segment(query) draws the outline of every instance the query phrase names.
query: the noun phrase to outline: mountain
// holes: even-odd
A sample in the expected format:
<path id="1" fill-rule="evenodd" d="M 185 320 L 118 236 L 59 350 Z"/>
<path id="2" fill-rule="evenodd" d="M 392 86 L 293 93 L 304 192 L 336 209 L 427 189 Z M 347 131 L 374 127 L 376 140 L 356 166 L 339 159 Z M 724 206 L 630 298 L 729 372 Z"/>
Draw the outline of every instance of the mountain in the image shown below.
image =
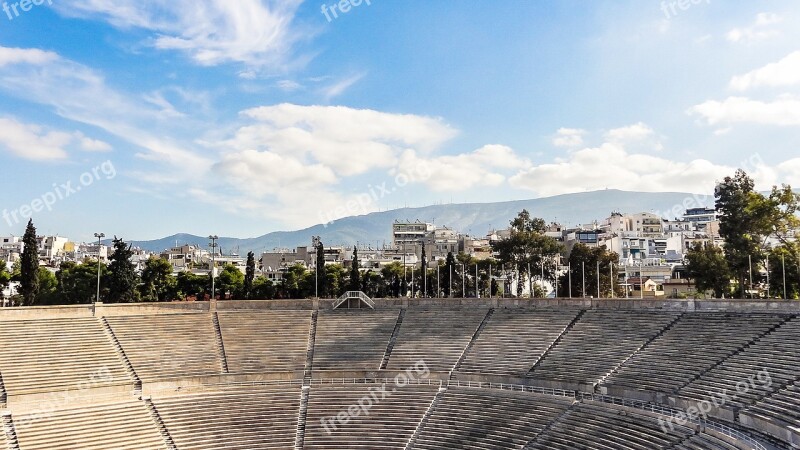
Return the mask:
<path id="1" fill-rule="evenodd" d="M 537 199 L 490 203 L 436 205 L 418 208 L 405 208 L 340 219 L 326 225 L 317 225 L 303 230 L 274 232 L 259 237 L 243 239 L 227 237 L 221 237 L 219 243 L 224 253 L 237 252 L 242 255 L 252 250 L 257 254 L 280 247 L 291 248 L 310 245 L 312 236 L 320 236 L 326 246 L 362 244 L 375 245 L 391 242 L 391 226 L 394 221 L 413 221 L 418 220 L 448 227 L 467 234 L 482 236 L 492 229 L 506 228 L 511 220 L 523 209 L 527 209 L 533 217 L 540 217 L 549 222 L 558 222 L 565 226 L 573 226 L 603 220 L 615 211 L 624 213 L 653 212 L 669 218 L 679 215 L 687 208 L 713 205 L 714 196 L 673 192 L 667 193 L 647 193 L 612 190 L 569 194 Z M 208 237 L 185 234 L 178 234 L 161 239 L 148 241 L 133 241 L 134 245 L 149 251 L 158 252 L 176 245 L 193 244 L 206 248 L 208 244 Z"/>

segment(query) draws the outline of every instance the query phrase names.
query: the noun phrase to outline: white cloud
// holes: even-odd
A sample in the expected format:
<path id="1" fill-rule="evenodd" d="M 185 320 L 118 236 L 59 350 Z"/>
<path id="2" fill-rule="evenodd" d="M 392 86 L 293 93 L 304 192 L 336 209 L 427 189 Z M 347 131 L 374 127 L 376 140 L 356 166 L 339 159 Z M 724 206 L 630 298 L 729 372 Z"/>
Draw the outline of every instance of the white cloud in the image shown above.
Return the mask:
<path id="1" fill-rule="evenodd" d="M 406 151 L 400 158 L 395 173 L 400 174 L 405 174 L 410 182 L 422 183 L 434 191 L 441 192 L 447 191 L 452 192 L 464 191 L 476 187 L 497 187 L 503 185 L 507 179 L 507 172 L 515 172 L 530 166 L 529 162 L 521 158 L 509 147 L 498 145 L 488 145 L 469 153 L 432 157 L 421 157 L 412 150 Z"/>
<path id="2" fill-rule="evenodd" d="M 54 61 L 58 59 L 58 55 L 54 53 L 37 49 L 28 49 L 4 47 L 0 46 L 0 68 L 9 65 L 23 63 L 27 64 L 38 65 Z"/>
<path id="3" fill-rule="evenodd" d="M 339 96 L 352 86 L 362 79 L 366 75 L 362 73 L 346 77 L 323 89 L 322 94 L 327 101 Z"/>
<path id="4" fill-rule="evenodd" d="M 163 121 L 163 110 L 153 108 L 138 98 L 131 97 L 107 87 L 103 75 L 83 65 L 59 57 L 38 59 L 31 63 L 22 63 L 9 67 L 0 66 L 0 89 L 13 96 L 52 107 L 57 114 L 68 119 L 98 127 L 143 149 L 137 156 L 149 160 L 162 162 L 180 169 L 179 173 L 195 174 L 207 170 L 211 163 L 208 158 L 198 155 L 184 144 L 165 138 L 159 130 L 175 130 L 181 123 L 174 121 Z"/>
<path id="5" fill-rule="evenodd" d="M 427 152 L 435 149 L 456 135 L 456 131 L 437 118 L 386 113 L 370 110 L 361 110 L 338 106 L 304 106 L 288 104 L 248 109 L 241 114 L 245 117 L 255 119 L 257 123 L 240 128 L 233 139 L 221 143 L 234 151 L 250 149 L 269 151 L 282 155 L 290 155 L 298 159 L 326 165 L 338 175 L 347 176 L 361 174 L 376 168 L 391 168 L 401 151 L 411 148 Z"/>
<path id="6" fill-rule="evenodd" d="M 75 134 L 76 139 L 77 139 L 82 150 L 89 152 L 108 152 L 112 150 L 111 145 L 103 141 L 90 138 L 83 135 L 83 133 L 77 132 Z"/>
<path id="7" fill-rule="evenodd" d="M 67 152 L 64 148 L 72 142 L 73 136 L 68 133 L 48 131 L 37 125 L 22 123 L 10 118 L 0 118 L 0 147 L 4 147 L 8 151 L 18 157 L 36 161 L 61 160 L 67 158 Z"/>
<path id="8" fill-rule="evenodd" d="M 795 51 L 777 62 L 772 63 L 743 75 L 734 77 L 730 83 L 731 88 L 736 90 L 743 91 L 756 87 L 768 86 L 769 87 L 780 87 L 800 85 L 800 51 Z"/>
<path id="9" fill-rule="evenodd" d="M 140 28 L 154 33 L 152 44 L 155 48 L 185 52 L 199 65 L 215 65 L 226 62 L 240 62 L 259 67 L 268 66 L 284 60 L 295 40 L 301 36 L 292 29 L 292 21 L 302 0 L 238 0 L 234 1 L 204 0 L 75 0 L 66 4 L 60 4 L 57 8 L 62 15 L 86 18 L 98 18 L 120 28 Z"/>
<path id="10" fill-rule="evenodd" d="M 726 38 L 732 42 L 753 42 L 768 39 L 776 36 L 779 34 L 777 30 L 771 28 L 771 26 L 781 22 L 782 18 L 778 15 L 773 13 L 759 13 L 754 23 L 747 27 L 737 28 L 732 29 L 726 34 Z"/>
<path id="11" fill-rule="evenodd" d="M 609 188 L 634 191 L 657 192 L 679 191 L 704 193 L 713 191 L 715 181 L 733 172 L 733 168 L 715 165 L 708 161 L 701 159 L 685 163 L 648 155 L 628 153 L 623 146 L 617 143 L 606 143 L 598 147 L 584 149 L 570 154 L 568 158 L 559 162 L 539 165 L 520 172 L 510 179 L 511 186 L 532 191 L 541 196 L 548 196 L 576 192 L 598 190 Z"/>
<path id="12" fill-rule="evenodd" d="M 583 136 L 586 132 L 582 129 L 564 128 L 560 128 L 553 139 L 553 145 L 557 147 L 571 148 L 583 146 Z"/>
<path id="13" fill-rule="evenodd" d="M 612 142 L 617 142 L 624 143 L 644 140 L 650 137 L 654 134 L 653 130 L 647 125 L 641 122 L 636 124 L 624 127 L 613 129 L 606 133 L 606 139 Z"/>
<path id="14" fill-rule="evenodd" d="M 788 95 L 784 95 L 771 102 L 765 102 L 742 97 L 730 97 L 723 101 L 708 101 L 690 108 L 689 114 L 698 115 L 710 125 L 727 125 L 735 123 L 748 123 L 783 126 L 795 126 L 800 125 L 800 98 Z"/>

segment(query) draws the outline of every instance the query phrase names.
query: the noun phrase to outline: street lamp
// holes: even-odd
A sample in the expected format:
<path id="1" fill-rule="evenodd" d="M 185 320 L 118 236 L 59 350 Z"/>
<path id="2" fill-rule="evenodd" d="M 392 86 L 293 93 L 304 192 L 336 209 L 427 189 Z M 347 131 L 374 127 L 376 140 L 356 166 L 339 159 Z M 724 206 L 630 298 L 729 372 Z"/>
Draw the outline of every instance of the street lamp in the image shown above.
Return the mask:
<path id="1" fill-rule="evenodd" d="M 105 237 L 105 233 L 94 233 L 94 235 L 98 240 L 98 255 L 97 263 L 98 261 L 97 283 L 97 287 L 95 303 L 100 303 L 100 281 L 101 271 L 100 250 L 102 245 L 101 240 Z"/>
<path id="2" fill-rule="evenodd" d="M 211 276 L 212 278 L 212 294 L 211 301 L 215 300 L 215 259 L 216 249 L 218 245 L 216 241 L 220 238 L 216 235 L 211 235 L 208 237 L 211 241 L 209 247 L 211 248 L 212 254 Z"/>

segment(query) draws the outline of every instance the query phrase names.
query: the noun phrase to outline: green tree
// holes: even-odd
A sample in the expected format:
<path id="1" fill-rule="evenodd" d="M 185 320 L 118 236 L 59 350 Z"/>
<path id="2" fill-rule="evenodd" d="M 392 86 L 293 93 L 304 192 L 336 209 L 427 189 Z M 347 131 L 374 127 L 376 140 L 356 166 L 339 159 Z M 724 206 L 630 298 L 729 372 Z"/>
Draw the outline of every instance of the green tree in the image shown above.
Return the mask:
<path id="1" fill-rule="evenodd" d="M 201 301 L 205 300 L 205 296 L 211 292 L 211 283 L 210 276 L 196 275 L 190 272 L 180 272 L 176 278 L 178 297 L 181 299 L 185 299 L 189 297 L 195 297 Z"/>
<path id="2" fill-rule="evenodd" d="M 46 269 L 40 269 L 38 273 L 39 283 L 39 291 L 36 303 L 39 305 L 56 305 L 60 303 L 60 297 L 58 294 L 58 281 L 54 273 Z"/>
<path id="3" fill-rule="evenodd" d="M 356 291 L 361 290 L 360 273 L 360 262 L 358 256 L 358 252 L 357 247 L 354 246 L 351 269 L 350 272 L 349 285 L 348 289 L 352 291 Z"/>
<path id="4" fill-rule="evenodd" d="M 239 268 L 231 264 L 226 264 L 217 278 L 217 284 L 220 295 L 220 298 L 226 298 L 227 295 L 236 296 L 241 294 L 244 286 L 245 276 Z"/>
<path id="5" fill-rule="evenodd" d="M 381 268 L 381 277 L 385 286 L 385 291 L 387 296 L 395 297 L 399 297 L 401 293 L 401 286 L 400 282 L 404 271 L 402 263 L 395 261 Z"/>
<path id="6" fill-rule="evenodd" d="M 600 293 L 601 297 L 618 296 L 624 296 L 624 289 L 616 281 L 618 270 L 615 265 L 619 259 L 619 255 L 603 247 L 592 248 L 580 242 L 572 248 L 568 260 L 569 271 L 561 276 L 559 283 L 559 291 L 561 295 L 567 295 L 570 290 L 570 278 L 572 283 L 571 290 L 573 297 L 582 297 L 597 296 L 598 284 L 598 261 L 599 263 Z M 585 273 L 586 292 L 583 291 Z M 612 279 L 612 267 L 615 275 Z M 612 283 L 615 285 L 612 293 Z"/>
<path id="7" fill-rule="evenodd" d="M 510 222 L 510 237 L 493 243 L 493 248 L 498 254 L 498 258 L 501 264 L 510 266 L 519 272 L 520 278 L 525 278 L 529 275 L 534 276 L 541 276 L 543 268 L 545 279 L 554 279 L 557 267 L 551 263 L 553 257 L 560 254 L 563 250 L 563 246 L 555 239 L 545 234 L 547 227 L 545 221 L 539 218 L 531 218 L 527 210 L 523 210 L 517 217 Z M 522 282 L 517 282 L 518 295 L 521 295 L 524 286 Z M 529 266 L 532 274 L 527 274 Z"/>
<path id="8" fill-rule="evenodd" d="M 176 299 L 177 289 L 177 281 L 175 277 L 172 273 L 172 266 L 168 261 L 162 258 L 151 256 L 145 264 L 141 277 L 142 283 L 140 287 L 142 300 L 146 302 L 164 302 Z"/>
<path id="9" fill-rule="evenodd" d="M 36 230 L 31 219 L 29 219 L 23 238 L 24 249 L 21 257 L 20 288 L 20 293 L 22 297 L 22 306 L 30 306 L 35 304 L 39 289 L 39 271 L 38 244 L 36 234 Z"/>
<path id="10" fill-rule="evenodd" d="M 247 254 L 246 270 L 243 283 L 243 298 L 248 300 L 252 298 L 253 292 L 253 288 L 255 277 L 256 266 L 254 253 L 252 251 Z"/>
<path id="11" fill-rule="evenodd" d="M 695 281 L 698 292 L 702 292 L 713 291 L 714 298 L 721 298 L 730 291 L 731 271 L 728 264 L 728 260 L 721 249 L 711 244 L 704 244 L 696 243 L 693 247 L 689 249 L 686 255 L 686 265 L 687 275 Z"/>
<path id="12" fill-rule="evenodd" d="M 5 261 L 0 261 L 0 308 L 4 303 L 4 295 L 3 291 L 9 286 L 12 276 L 11 272 L 8 271 L 7 265 Z"/>
<path id="13" fill-rule="evenodd" d="M 58 302 L 61 304 L 90 304 L 95 300 L 97 283 L 98 262 L 94 260 L 87 260 L 80 264 L 73 262 L 62 262 L 56 274 L 56 278 L 58 283 Z M 99 264 L 101 273 L 101 278 L 107 276 L 107 266 L 103 264 Z M 104 293 L 101 292 L 101 299 Z"/>
<path id="14" fill-rule="evenodd" d="M 251 299 L 258 299 L 262 300 L 273 299 L 275 296 L 275 288 L 271 280 L 264 276 L 259 276 L 254 280 L 251 295 Z"/>
<path id="15" fill-rule="evenodd" d="M 109 293 L 107 300 L 111 303 L 130 303 L 138 301 L 138 294 L 137 287 L 139 283 L 139 278 L 136 273 L 134 265 L 131 260 L 133 253 L 131 246 L 115 236 L 113 240 L 114 251 L 110 257 L 110 263 L 108 269 L 107 284 Z"/>
<path id="16" fill-rule="evenodd" d="M 800 243 L 794 242 L 788 242 L 773 249 L 769 255 L 770 287 L 770 292 L 773 297 L 783 297 L 784 293 L 784 275 L 785 273 L 786 287 L 785 292 L 788 299 L 800 299 Z"/>
<path id="17" fill-rule="evenodd" d="M 332 298 L 336 298 L 340 296 L 344 293 L 346 285 L 345 281 L 346 275 L 345 269 L 339 264 L 332 264 L 324 266 L 324 275 L 326 290 L 327 294 Z"/>

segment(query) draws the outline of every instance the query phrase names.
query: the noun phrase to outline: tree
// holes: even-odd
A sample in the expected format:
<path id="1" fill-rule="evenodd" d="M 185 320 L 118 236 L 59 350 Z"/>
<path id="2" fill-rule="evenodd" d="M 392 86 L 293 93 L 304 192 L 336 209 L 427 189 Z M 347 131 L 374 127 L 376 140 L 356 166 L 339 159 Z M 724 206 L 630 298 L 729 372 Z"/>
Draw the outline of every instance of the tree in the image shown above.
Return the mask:
<path id="1" fill-rule="evenodd" d="M 130 303 L 138 301 L 138 294 L 137 287 L 139 283 L 139 279 L 136 273 L 134 264 L 131 261 L 133 254 L 131 246 L 115 236 L 113 240 L 114 251 L 110 257 L 110 263 L 108 269 L 109 273 L 107 279 L 107 283 L 109 294 L 107 300 L 111 303 Z"/>
<path id="2" fill-rule="evenodd" d="M 29 306 L 34 305 L 39 291 L 39 275 L 38 243 L 36 236 L 36 230 L 31 219 L 29 219 L 23 238 L 24 247 L 21 259 L 20 286 L 20 293 L 22 297 L 22 306 Z"/>
<path id="3" fill-rule="evenodd" d="M 728 265 L 728 260 L 722 250 L 712 244 L 703 244 L 697 243 L 686 253 L 686 266 L 687 274 L 690 278 L 694 279 L 698 292 L 713 291 L 715 298 L 721 298 L 729 292 L 730 287 L 731 271 Z"/>
<path id="4" fill-rule="evenodd" d="M 251 295 L 251 299 L 260 299 L 264 300 L 269 299 L 273 299 L 275 296 L 275 288 L 271 280 L 264 276 L 260 276 L 254 279 Z"/>
<path id="5" fill-rule="evenodd" d="M 40 269 L 38 273 L 39 283 L 39 291 L 36 303 L 39 305 L 55 305 L 60 304 L 60 297 L 58 294 L 58 281 L 54 273 L 46 269 Z"/>
<path id="6" fill-rule="evenodd" d="M 189 297 L 195 297 L 201 301 L 205 300 L 206 295 L 211 293 L 211 283 L 210 276 L 196 275 L 190 272 L 180 272 L 176 278 L 178 297 L 182 299 L 185 299 Z"/>
<path id="7" fill-rule="evenodd" d="M 220 298 L 225 299 L 227 294 L 234 296 L 241 294 L 244 286 L 245 276 L 239 268 L 231 264 L 226 264 L 217 278 L 217 285 L 219 286 Z"/>
<path id="8" fill-rule="evenodd" d="M 246 270 L 244 278 L 243 287 L 243 298 L 248 300 L 252 298 L 253 292 L 253 288 L 255 277 L 255 273 L 256 267 L 254 254 L 252 251 L 247 254 Z"/>
<path id="9" fill-rule="evenodd" d="M 501 264 L 511 266 L 515 272 L 519 273 L 520 278 L 527 276 L 540 276 L 544 270 L 545 279 L 554 279 L 556 272 L 556 266 L 551 263 L 552 257 L 562 252 L 563 246 L 555 239 L 546 235 L 547 226 L 544 220 L 539 218 L 531 218 L 527 210 L 523 210 L 517 217 L 510 222 L 510 237 L 493 243 L 493 248 L 498 254 L 498 258 Z M 524 285 L 518 281 L 517 290 L 520 296 Z M 527 273 L 529 266 L 531 274 Z"/>
<path id="10" fill-rule="evenodd" d="M 56 273 L 56 277 L 58 284 L 58 302 L 61 304 L 91 304 L 95 298 L 98 268 L 99 264 L 102 278 L 107 276 L 107 266 L 100 264 L 96 260 L 87 260 L 80 264 L 73 262 L 63 262 Z"/>
<path id="11" fill-rule="evenodd" d="M 0 261 L 0 307 L 4 306 L 4 295 L 3 291 L 9 286 L 12 276 L 13 275 L 9 272 L 5 261 Z"/>
<path id="12" fill-rule="evenodd" d="M 349 290 L 354 291 L 358 291 L 361 289 L 360 276 L 360 262 L 358 258 L 358 252 L 357 247 L 354 247 L 351 270 L 350 271 Z"/>
<path id="13" fill-rule="evenodd" d="M 604 247 L 591 248 L 585 244 L 579 243 L 573 247 L 568 258 L 569 266 L 569 272 L 561 276 L 559 291 L 563 294 L 570 292 L 570 278 L 572 283 L 571 290 L 573 296 L 580 297 L 597 296 L 598 286 L 598 274 L 600 279 L 600 293 L 601 297 L 624 295 L 624 291 L 619 284 L 615 284 L 613 294 L 611 287 L 613 282 L 612 275 L 612 267 L 619 260 L 619 256 L 616 252 L 612 252 Z M 583 292 L 584 282 L 584 272 L 586 290 Z M 598 261 L 600 273 L 598 273 Z"/>
<path id="14" fill-rule="evenodd" d="M 773 297 L 783 297 L 784 293 L 784 273 L 786 281 L 786 298 L 791 299 L 796 299 L 800 298 L 800 243 L 795 242 L 787 243 L 773 249 L 769 255 L 770 286 L 771 293 Z"/>
<path id="15" fill-rule="evenodd" d="M 176 299 L 177 295 L 177 280 L 172 274 L 172 266 L 168 261 L 162 258 L 151 256 L 145 264 L 141 277 L 142 281 L 141 290 L 141 296 L 143 301 L 148 302 L 163 302 Z"/>
<path id="16" fill-rule="evenodd" d="M 333 298 L 336 298 L 340 296 L 344 293 L 346 284 L 345 282 L 346 270 L 339 264 L 332 264 L 324 267 L 324 275 L 326 290 L 328 295 Z"/>

